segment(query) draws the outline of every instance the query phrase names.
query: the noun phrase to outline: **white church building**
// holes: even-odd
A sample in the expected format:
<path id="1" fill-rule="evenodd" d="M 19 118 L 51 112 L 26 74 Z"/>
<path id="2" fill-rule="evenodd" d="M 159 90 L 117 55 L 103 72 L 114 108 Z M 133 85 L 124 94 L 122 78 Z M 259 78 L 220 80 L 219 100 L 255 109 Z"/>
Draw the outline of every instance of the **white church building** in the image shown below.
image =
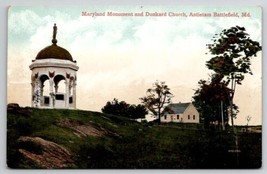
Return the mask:
<path id="1" fill-rule="evenodd" d="M 165 109 L 165 111 L 163 115 L 161 117 L 161 122 L 166 123 L 170 122 L 183 123 L 199 123 L 200 121 L 199 113 L 195 107 L 192 103 L 172 103 L 174 104 L 169 104 Z"/>
<path id="2" fill-rule="evenodd" d="M 56 23 L 53 28 L 53 34 L 52 45 L 46 47 L 40 51 L 37 55 L 35 59 L 29 67 L 32 72 L 31 76 L 32 96 L 31 102 L 33 107 L 44 108 L 65 108 L 76 109 L 76 84 L 77 78 L 76 73 L 79 68 L 69 52 L 65 49 L 57 45 L 57 41 L 56 36 L 57 32 L 57 28 Z"/>

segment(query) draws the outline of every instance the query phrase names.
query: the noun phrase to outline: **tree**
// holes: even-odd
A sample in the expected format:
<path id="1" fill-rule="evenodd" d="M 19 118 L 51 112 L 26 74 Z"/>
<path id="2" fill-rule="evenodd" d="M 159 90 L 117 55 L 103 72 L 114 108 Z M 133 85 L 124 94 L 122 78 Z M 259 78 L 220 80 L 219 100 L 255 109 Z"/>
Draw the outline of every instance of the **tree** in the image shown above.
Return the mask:
<path id="1" fill-rule="evenodd" d="M 222 80 L 223 76 L 218 74 L 217 74 L 213 74 L 210 81 L 202 80 L 198 81 L 199 87 L 195 92 L 193 98 L 193 102 L 195 107 L 196 107 L 200 114 L 201 120 L 204 124 L 206 128 L 209 127 L 210 123 L 213 122 L 217 122 L 222 124 L 222 128 L 224 131 L 224 124 L 228 122 L 228 109 L 230 105 L 228 98 L 230 91 L 225 82 L 220 80 Z M 235 104 L 234 107 L 234 114 L 235 116 L 238 112 L 238 108 Z"/>
<path id="2" fill-rule="evenodd" d="M 130 105 L 129 110 L 129 114 L 130 118 L 135 119 L 141 118 L 145 118 L 145 115 L 149 114 L 148 113 L 148 112 L 144 105 L 139 104 L 137 105 Z"/>
<path id="3" fill-rule="evenodd" d="M 166 82 L 158 82 L 158 81 L 154 83 L 152 88 L 147 89 L 147 96 L 140 98 L 140 99 L 147 109 L 153 113 L 153 115 L 157 117 L 158 119 L 159 125 L 161 122 L 161 115 L 163 114 L 165 106 L 166 107 L 170 102 L 171 104 L 171 99 L 174 97 L 169 88 L 165 83 Z"/>
<path id="4" fill-rule="evenodd" d="M 248 131 L 248 126 L 250 121 L 252 117 L 248 115 L 246 118 L 247 121 L 246 132 Z"/>
<path id="5" fill-rule="evenodd" d="M 129 104 L 128 104 L 124 101 L 119 102 L 118 99 L 114 98 L 112 102 L 108 101 L 105 106 L 101 109 L 103 113 L 111 114 L 121 116 L 125 116 L 127 115 L 127 111 L 129 107 Z"/>
<path id="6" fill-rule="evenodd" d="M 145 118 L 145 115 L 148 114 L 148 113 L 144 105 L 139 104 L 137 105 L 131 105 L 126 103 L 125 101 L 120 101 L 119 103 L 118 99 L 114 98 L 112 102 L 108 101 L 105 106 L 101 109 L 103 113 L 111 114 L 120 116 L 127 117 L 133 119 L 141 118 Z"/>
<path id="7" fill-rule="evenodd" d="M 216 73 L 222 75 L 226 78 L 226 85 L 230 84 L 229 103 L 230 101 L 230 113 L 231 123 L 233 127 L 234 125 L 233 117 L 234 119 L 233 107 L 234 107 L 233 103 L 234 93 L 235 95 L 236 84 L 241 85 L 241 83 L 244 79 L 244 75 L 248 73 L 252 75 L 252 72 L 250 68 L 251 62 L 251 58 L 256 56 L 257 52 L 261 50 L 262 48 L 258 42 L 251 39 L 249 35 L 245 32 L 245 28 L 237 26 L 229 29 L 225 29 L 218 35 L 216 33 L 212 40 L 214 42 L 211 44 L 207 44 L 210 53 L 213 57 L 205 63 L 207 67 L 212 70 Z"/>

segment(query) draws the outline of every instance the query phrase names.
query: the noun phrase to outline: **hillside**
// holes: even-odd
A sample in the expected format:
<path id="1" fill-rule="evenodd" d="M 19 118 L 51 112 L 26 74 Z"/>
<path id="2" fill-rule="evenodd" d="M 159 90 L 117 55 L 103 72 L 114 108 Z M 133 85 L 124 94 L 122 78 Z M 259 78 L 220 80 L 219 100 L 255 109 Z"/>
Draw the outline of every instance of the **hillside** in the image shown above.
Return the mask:
<path id="1" fill-rule="evenodd" d="M 262 151 L 261 142 L 261 133 L 239 133 L 238 137 L 240 150 L 236 159 L 236 153 L 232 153 L 234 139 L 231 133 L 212 130 L 204 130 L 200 124 L 192 125 L 175 124 L 158 126 L 152 123 L 140 123 L 121 117 L 94 112 L 79 110 L 21 108 L 14 106 L 7 109 L 7 163 L 10 168 L 108 168 L 172 168 L 176 169 L 191 168 L 257 168 L 261 167 Z"/>

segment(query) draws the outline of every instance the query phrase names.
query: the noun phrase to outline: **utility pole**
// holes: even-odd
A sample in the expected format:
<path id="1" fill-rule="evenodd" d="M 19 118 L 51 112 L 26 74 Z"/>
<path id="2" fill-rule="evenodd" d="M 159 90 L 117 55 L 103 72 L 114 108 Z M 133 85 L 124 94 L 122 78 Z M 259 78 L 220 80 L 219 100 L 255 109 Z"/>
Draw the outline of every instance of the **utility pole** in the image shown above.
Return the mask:
<path id="1" fill-rule="evenodd" d="M 225 130 L 224 119 L 223 105 L 223 93 L 224 87 L 223 89 L 223 85 L 221 82 L 220 86 L 221 84 L 221 112 L 222 126 L 222 130 L 224 131 Z"/>

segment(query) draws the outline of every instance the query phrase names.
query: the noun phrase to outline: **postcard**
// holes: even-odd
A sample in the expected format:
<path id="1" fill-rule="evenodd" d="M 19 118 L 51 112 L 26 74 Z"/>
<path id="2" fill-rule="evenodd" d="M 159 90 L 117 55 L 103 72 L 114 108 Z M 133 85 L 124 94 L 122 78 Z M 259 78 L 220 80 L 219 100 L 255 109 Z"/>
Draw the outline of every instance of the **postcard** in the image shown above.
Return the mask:
<path id="1" fill-rule="evenodd" d="M 7 164 L 9 168 L 29 169 L 143 169 L 257 169 L 262 167 L 262 9 L 258 6 L 103 6 L 11 6 L 8 11 L 7 104 Z"/>

